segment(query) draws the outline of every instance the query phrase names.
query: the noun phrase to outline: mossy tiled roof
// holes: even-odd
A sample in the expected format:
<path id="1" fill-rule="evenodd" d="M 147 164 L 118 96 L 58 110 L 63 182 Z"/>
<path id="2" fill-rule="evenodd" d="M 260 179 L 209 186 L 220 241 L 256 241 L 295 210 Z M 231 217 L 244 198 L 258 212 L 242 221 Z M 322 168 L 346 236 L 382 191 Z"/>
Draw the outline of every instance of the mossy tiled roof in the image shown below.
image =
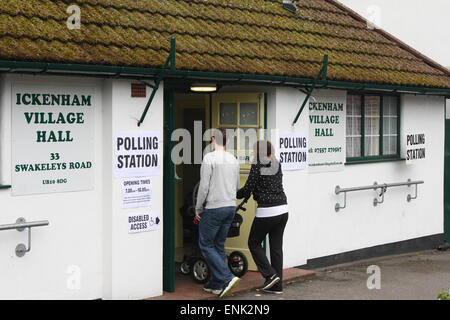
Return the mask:
<path id="1" fill-rule="evenodd" d="M 403 47 L 396 41 L 376 31 L 368 29 L 365 23 L 331 0 L 296 0 L 299 10 L 295 14 L 283 9 L 281 0 L 25 0 L 1 0 L 0 11 L 0 60 L 30 61 L 161 68 L 170 51 L 170 37 L 175 36 L 177 40 L 177 69 L 188 70 L 275 75 L 314 78 L 320 69 L 324 54 L 329 54 L 328 79 L 369 83 L 380 83 L 410 86 L 450 88 L 450 75 L 426 59 Z M 67 7 L 75 3 L 81 8 L 81 30 L 69 30 L 66 25 L 68 16 Z"/>

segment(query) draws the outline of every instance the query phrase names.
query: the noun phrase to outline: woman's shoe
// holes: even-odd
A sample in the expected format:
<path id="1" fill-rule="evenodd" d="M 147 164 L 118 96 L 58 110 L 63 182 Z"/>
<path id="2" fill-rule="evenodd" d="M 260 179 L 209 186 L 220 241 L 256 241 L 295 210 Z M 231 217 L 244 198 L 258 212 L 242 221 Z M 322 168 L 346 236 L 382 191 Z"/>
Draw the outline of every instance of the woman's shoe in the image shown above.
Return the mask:
<path id="1" fill-rule="evenodd" d="M 275 286 L 273 286 L 273 287 L 269 289 L 263 290 L 262 291 L 266 293 L 277 294 L 282 294 L 283 292 L 283 290 L 279 288 L 278 288 Z"/>
<path id="2" fill-rule="evenodd" d="M 263 290 L 267 290 L 271 288 L 277 283 L 281 280 L 280 279 L 276 274 L 273 275 L 266 278 L 266 282 L 264 284 L 261 289 Z"/>

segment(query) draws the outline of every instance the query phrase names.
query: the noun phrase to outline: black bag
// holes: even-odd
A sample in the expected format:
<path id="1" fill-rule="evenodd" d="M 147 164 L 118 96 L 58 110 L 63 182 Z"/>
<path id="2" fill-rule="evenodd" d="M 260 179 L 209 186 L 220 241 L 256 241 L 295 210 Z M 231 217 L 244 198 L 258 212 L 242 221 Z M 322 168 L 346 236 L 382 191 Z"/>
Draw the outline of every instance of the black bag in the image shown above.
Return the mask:
<path id="1" fill-rule="evenodd" d="M 233 221 L 229 229 L 228 236 L 229 237 L 238 237 L 240 234 L 240 226 L 241 226 L 243 222 L 243 218 L 240 214 L 236 213 L 234 217 Z"/>

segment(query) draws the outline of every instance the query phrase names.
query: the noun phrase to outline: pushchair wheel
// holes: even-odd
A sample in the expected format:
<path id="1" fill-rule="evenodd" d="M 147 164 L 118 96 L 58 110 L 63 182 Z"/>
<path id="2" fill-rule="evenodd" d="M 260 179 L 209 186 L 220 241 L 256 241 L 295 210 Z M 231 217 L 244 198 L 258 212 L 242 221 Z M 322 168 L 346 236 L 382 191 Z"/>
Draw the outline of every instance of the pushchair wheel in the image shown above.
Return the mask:
<path id="1" fill-rule="evenodd" d="M 248 269 L 248 261 L 244 254 L 242 252 L 238 251 L 233 251 L 228 257 L 228 265 L 232 273 L 237 277 L 241 277 L 245 275 L 247 273 Z"/>
<path id="2" fill-rule="evenodd" d="M 186 261 L 182 262 L 182 263 L 180 267 L 180 271 L 183 275 L 187 275 L 190 274 L 191 270 L 191 268 L 188 262 Z"/>
<path id="3" fill-rule="evenodd" d="M 201 258 L 197 260 L 193 264 L 192 268 L 192 272 L 193 280 L 198 283 L 203 284 L 207 282 L 208 282 L 210 275 L 209 267 L 208 266 L 205 259 Z"/>

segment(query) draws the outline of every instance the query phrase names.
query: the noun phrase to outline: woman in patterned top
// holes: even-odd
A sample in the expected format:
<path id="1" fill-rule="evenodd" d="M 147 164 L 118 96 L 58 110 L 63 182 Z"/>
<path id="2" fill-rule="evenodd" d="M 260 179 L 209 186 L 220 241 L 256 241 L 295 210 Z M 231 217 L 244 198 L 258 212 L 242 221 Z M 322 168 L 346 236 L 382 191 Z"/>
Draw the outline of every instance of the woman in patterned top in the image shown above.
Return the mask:
<path id="1" fill-rule="evenodd" d="M 283 250 L 282 250 L 284 230 L 288 219 L 288 212 L 287 199 L 283 189 L 281 165 L 275 157 L 272 145 L 269 141 L 258 141 L 254 147 L 254 152 L 255 158 L 251 168 L 249 176 L 243 188 L 237 191 L 237 199 L 248 198 L 252 195 L 258 205 L 255 218 L 252 225 L 248 241 L 248 245 L 258 269 L 266 280 L 261 290 L 265 292 L 276 293 L 282 293 Z M 264 249 L 261 245 L 267 234 L 269 235 L 270 253 L 271 262 L 268 261 Z"/>

